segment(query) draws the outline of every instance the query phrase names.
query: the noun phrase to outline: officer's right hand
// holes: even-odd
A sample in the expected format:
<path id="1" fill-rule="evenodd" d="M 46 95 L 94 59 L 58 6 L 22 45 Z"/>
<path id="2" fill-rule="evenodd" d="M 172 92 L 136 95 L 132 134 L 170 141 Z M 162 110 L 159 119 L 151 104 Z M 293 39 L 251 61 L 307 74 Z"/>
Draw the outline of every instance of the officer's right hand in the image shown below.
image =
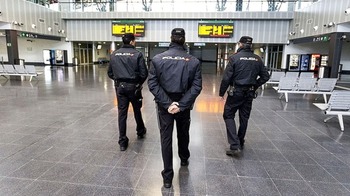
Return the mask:
<path id="1" fill-rule="evenodd" d="M 222 96 L 219 98 L 223 101 L 225 101 L 225 97 L 223 96 Z"/>

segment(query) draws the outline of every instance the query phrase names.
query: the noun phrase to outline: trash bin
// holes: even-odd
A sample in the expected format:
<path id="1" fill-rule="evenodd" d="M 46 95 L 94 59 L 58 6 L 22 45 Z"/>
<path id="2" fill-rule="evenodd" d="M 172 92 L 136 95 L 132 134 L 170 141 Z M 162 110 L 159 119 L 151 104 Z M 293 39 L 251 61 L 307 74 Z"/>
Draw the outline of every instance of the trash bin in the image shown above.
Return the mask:
<path id="1" fill-rule="evenodd" d="M 23 59 L 14 59 L 14 64 L 19 65 L 24 65 L 25 64 L 25 60 Z"/>
<path id="2" fill-rule="evenodd" d="M 323 66 L 319 68 L 319 72 L 318 77 L 321 78 L 329 78 L 330 76 L 331 67 L 325 66 Z"/>
<path id="3" fill-rule="evenodd" d="M 73 62 L 73 66 L 77 66 L 78 64 L 78 58 L 74 57 L 72 60 Z"/>

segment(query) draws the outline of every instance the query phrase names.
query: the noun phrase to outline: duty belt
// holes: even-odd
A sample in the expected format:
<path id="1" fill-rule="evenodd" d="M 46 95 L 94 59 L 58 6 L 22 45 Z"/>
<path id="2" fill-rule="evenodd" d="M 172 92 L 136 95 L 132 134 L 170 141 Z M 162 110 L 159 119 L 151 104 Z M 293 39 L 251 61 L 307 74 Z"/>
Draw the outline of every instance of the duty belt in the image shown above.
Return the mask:
<path id="1" fill-rule="evenodd" d="M 245 92 L 250 91 L 255 91 L 255 90 L 254 86 L 240 86 L 234 85 L 236 86 L 229 86 L 229 87 L 228 91 L 227 91 L 230 96 L 233 96 L 233 93 L 237 91 L 236 90 Z"/>
<path id="2" fill-rule="evenodd" d="M 128 87 L 137 87 L 137 84 L 133 83 L 123 82 L 118 82 L 117 85 L 119 87 L 125 88 Z"/>

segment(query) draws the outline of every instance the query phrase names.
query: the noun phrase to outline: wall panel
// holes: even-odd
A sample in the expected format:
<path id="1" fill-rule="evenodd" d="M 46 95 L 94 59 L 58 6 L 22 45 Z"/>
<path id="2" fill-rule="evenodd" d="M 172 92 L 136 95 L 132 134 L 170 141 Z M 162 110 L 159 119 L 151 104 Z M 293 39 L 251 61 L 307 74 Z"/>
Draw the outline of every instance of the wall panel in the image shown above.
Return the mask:
<path id="1" fill-rule="evenodd" d="M 280 44 L 287 43 L 287 37 L 289 25 L 289 21 L 279 20 L 235 20 L 234 37 L 230 38 L 198 38 L 198 20 L 145 20 L 146 30 L 145 37 L 139 38 L 138 41 L 145 42 L 169 42 L 171 29 L 178 27 L 184 28 L 186 32 L 186 38 L 187 42 L 196 42 L 219 43 L 228 43 L 237 42 L 241 36 L 248 35 L 253 37 L 255 43 L 271 43 Z M 72 41 L 120 41 L 120 38 L 112 36 L 111 32 L 112 24 L 112 20 L 67 20 L 67 28 L 69 31 L 67 34 L 68 39 Z"/>
<path id="2" fill-rule="evenodd" d="M 291 31 L 294 31 L 296 34 L 292 36 L 289 36 L 289 39 L 295 39 L 304 37 L 321 35 L 336 32 L 338 32 L 338 25 L 340 26 L 346 23 L 350 23 L 350 15 L 345 15 L 345 9 L 350 8 L 350 0 L 324 0 L 316 2 L 311 6 L 295 12 L 294 20 L 291 22 L 290 27 Z M 323 26 L 331 22 L 335 22 L 337 26 L 329 28 Z M 316 32 L 313 28 L 314 26 L 318 26 L 318 30 Z M 299 30 L 303 29 L 306 31 L 302 34 Z M 311 19 L 313 23 L 308 23 Z M 295 24 L 299 24 L 298 28 Z"/>

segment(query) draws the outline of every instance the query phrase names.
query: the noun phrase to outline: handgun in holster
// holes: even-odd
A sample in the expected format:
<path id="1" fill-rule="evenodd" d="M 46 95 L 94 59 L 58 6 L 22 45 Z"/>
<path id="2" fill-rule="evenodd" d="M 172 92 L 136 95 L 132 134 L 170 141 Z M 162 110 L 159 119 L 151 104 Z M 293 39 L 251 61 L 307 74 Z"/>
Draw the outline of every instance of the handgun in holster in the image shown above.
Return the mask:
<path id="1" fill-rule="evenodd" d="M 139 96 L 142 97 L 141 92 L 143 87 L 141 86 L 143 85 L 138 84 L 136 85 L 135 94 L 134 92 L 135 96 Z"/>
<path id="2" fill-rule="evenodd" d="M 227 92 L 229 96 L 233 96 L 234 92 L 236 91 L 235 87 L 230 85 L 228 91 Z"/>

